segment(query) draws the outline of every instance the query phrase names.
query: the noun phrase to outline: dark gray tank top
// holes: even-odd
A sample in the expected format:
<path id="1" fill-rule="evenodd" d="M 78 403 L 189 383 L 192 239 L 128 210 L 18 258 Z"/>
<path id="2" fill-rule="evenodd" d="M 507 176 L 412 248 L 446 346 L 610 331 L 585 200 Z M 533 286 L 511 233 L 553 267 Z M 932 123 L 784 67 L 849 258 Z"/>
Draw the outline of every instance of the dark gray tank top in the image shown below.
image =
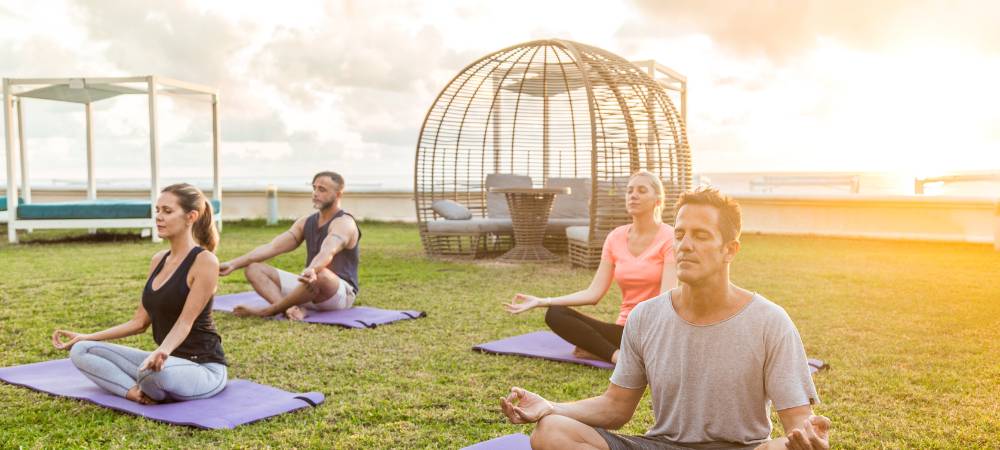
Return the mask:
<path id="1" fill-rule="evenodd" d="M 355 293 L 359 292 L 358 272 L 361 232 L 355 221 L 358 232 L 358 238 L 354 248 L 348 249 L 346 248 L 335 254 L 331 262 L 327 267 L 336 275 L 350 284 L 354 289 Z M 342 216 L 346 215 L 354 219 L 352 215 L 341 209 L 334 215 L 332 219 L 319 228 L 319 211 L 308 218 L 305 225 L 304 238 L 307 247 L 306 266 L 310 264 L 320 250 L 324 240 L 328 235 L 330 223 Z"/>

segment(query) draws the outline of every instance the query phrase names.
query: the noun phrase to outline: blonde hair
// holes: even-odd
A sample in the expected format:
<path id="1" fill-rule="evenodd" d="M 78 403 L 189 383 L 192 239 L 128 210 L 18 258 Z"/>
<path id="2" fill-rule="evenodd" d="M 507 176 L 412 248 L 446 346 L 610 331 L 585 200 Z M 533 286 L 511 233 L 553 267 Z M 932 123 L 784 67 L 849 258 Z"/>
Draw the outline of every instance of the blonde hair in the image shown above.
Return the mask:
<path id="1" fill-rule="evenodd" d="M 657 175 L 647 170 L 638 170 L 629 177 L 629 182 L 636 178 L 641 177 L 646 179 L 653 187 L 659 200 L 659 205 L 654 208 L 654 221 L 658 222 L 662 222 L 662 217 L 663 207 L 665 203 L 665 191 L 661 180 Z"/>
<path id="2" fill-rule="evenodd" d="M 214 252 L 219 242 L 219 235 L 214 223 L 211 203 L 200 189 L 187 183 L 177 183 L 164 188 L 160 193 L 173 193 L 178 199 L 179 204 L 185 212 L 197 211 L 201 214 L 192 227 L 192 233 L 196 241 L 209 251 Z"/>

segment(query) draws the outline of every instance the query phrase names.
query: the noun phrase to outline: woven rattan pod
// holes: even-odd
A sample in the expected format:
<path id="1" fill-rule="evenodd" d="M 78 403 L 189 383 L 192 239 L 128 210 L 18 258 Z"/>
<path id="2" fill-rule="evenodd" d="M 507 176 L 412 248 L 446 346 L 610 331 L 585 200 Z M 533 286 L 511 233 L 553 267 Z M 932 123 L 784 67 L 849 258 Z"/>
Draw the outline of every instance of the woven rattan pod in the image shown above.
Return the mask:
<path id="1" fill-rule="evenodd" d="M 643 168 L 659 175 L 667 191 L 667 204 L 663 211 L 664 221 L 673 223 L 672 205 L 678 194 L 691 186 L 691 160 L 682 116 L 661 84 L 627 60 L 599 48 L 564 40 L 537 40 L 496 51 L 470 64 L 447 84 L 428 110 L 417 144 L 415 164 L 415 193 L 416 213 L 425 250 L 430 255 L 477 255 L 502 250 L 510 244 L 509 213 L 488 190 L 491 185 L 505 187 L 571 187 L 573 194 L 557 198 L 548 235 L 565 238 L 567 225 L 587 226 L 586 245 L 599 251 L 607 232 L 630 221 L 623 204 L 628 175 Z M 473 219 L 446 219 L 434 202 L 451 199 L 467 208 Z"/>

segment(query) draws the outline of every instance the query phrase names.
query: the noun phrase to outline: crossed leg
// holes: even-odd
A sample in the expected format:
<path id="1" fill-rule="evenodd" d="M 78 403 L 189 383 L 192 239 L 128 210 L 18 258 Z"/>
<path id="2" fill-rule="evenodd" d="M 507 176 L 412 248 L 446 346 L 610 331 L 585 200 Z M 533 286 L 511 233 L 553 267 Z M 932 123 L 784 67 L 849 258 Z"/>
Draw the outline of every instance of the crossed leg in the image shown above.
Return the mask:
<path id="1" fill-rule="evenodd" d="M 70 359 L 80 372 L 100 387 L 111 393 L 142 404 L 149 404 L 169 400 L 186 400 L 211 397 L 221 391 L 226 385 L 227 371 L 225 365 L 216 363 L 200 364 L 178 357 L 169 356 L 160 371 L 140 371 L 139 367 L 150 352 L 111 343 L 92 341 L 79 341 L 70 350 Z"/>
<path id="2" fill-rule="evenodd" d="M 257 293 L 271 305 L 263 308 L 256 308 L 243 305 L 236 306 L 233 311 L 237 316 L 255 316 L 264 317 L 282 313 L 292 320 L 303 320 L 307 313 L 299 306 L 307 303 L 324 300 L 336 293 L 339 287 L 340 279 L 328 269 L 321 270 L 317 275 L 317 280 L 311 284 L 298 282 L 292 290 L 282 289 L 281 276 L 276 268 L 260 263 L 253 263 L 245 268 L 245 275 Z"/>
<path id="3" fill-rule="evenodd" d="M 593 428 L 572 418 L 556 415 L 548 415 L 538 422 L 530 437 L 530 441 L 532 449 L 563 449 L 567 448 L 582 449 L 609 449 L 609 446 L 603 437 Z"/>

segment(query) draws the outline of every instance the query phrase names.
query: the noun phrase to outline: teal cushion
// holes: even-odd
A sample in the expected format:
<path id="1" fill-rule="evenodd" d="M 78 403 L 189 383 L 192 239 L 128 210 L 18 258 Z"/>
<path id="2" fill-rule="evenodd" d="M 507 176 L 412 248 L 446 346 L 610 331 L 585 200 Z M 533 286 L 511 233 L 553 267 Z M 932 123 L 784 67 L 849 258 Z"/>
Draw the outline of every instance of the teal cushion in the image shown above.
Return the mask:
<path id="1" fill-rule="evenodd" d="M 4 196 L 0 196 L 0 211 L 6 211 L 7 209 L 7 198 Z M 23 204 L 23 199 L 19 197 L 18 198 L 18 202 L 19 204 Z"/>
<path id="2" fill-rule="evenodd" d="M 106 219 L 129 218 L 150 218 L 150 202 L 142 200 L 96 200 L 90 201 L 35 203 L 18 206 L 17 214 L 19 219 L 31 220 L 74 219 Z M 220 211 L 220 203 L 212 199 L 213 211 Z"/>

